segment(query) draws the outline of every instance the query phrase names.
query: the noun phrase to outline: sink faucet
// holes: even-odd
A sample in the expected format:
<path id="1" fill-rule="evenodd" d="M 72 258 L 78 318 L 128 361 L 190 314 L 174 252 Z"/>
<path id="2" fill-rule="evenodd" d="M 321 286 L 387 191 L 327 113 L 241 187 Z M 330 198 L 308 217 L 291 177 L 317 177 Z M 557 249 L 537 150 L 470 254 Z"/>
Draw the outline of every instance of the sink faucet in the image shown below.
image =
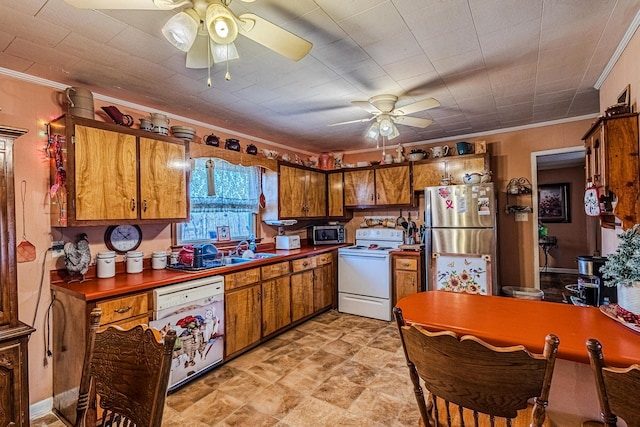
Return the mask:
<path id="1" fill-rule="evenodd" d="M 245 250 L 248 249 L 249 245 L 248 241 L 244 240 L 242 240 L 237 244 L 235 248 L 230 255 L 237 255 L 235 256 L 241 255 L 240 249 L 241 251 L 242 247 L 243 246 L 247 247 L 246 248 Z"/>

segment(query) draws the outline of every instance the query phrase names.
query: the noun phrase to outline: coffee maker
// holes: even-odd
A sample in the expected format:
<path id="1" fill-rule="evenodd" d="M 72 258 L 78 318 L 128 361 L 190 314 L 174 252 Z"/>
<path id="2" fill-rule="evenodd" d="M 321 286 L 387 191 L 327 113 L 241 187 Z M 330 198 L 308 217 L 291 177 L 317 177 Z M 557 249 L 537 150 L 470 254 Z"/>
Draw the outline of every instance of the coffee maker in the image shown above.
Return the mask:
<path id="1" fill-rule="evenodd" d="M 581 284 L 591 285 L 597 288 L 599 296 L 596 306 L 611 303 L 617 303 L 617 291 L 616 287 L 611 287 L 605 286 L 600 270 L 608 259 L 606 257 L 594 256 L 578 256 L 577 258 L 579 278 L 578 276 L 579 288 Z"/>

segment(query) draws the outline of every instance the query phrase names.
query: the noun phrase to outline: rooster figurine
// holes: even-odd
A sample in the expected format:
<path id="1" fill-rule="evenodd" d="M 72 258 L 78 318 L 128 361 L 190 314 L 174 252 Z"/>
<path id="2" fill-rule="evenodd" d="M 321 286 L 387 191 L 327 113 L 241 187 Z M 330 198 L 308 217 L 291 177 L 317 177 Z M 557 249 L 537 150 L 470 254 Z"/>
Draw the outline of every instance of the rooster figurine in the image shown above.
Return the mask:
<path id="1" fill-rule="evenodd" d="M 87 273 L 91 260 L 91 254 L 87 234 L 83 233 L 78 236 L 78 243 L 68 242 L 64 245 L 65 260 L 64 260 L 66 268 L 72 281 L 79 280 L 72 278 L 78 274 L 81 274 L 81 282 L 85 281 L 85 274 Z"/>

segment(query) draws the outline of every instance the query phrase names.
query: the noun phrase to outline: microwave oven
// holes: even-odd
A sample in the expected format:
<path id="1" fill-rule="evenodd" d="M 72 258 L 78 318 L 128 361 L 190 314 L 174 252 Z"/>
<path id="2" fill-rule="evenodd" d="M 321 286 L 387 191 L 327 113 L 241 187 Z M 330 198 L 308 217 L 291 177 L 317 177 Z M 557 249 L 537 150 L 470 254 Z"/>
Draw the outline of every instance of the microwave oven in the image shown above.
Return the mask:
<path id="1" fill-rule="evenodd" d="M 333 225 L 310 226 L 308 230 L 308 239 L 309 243 L 314 245 L 331 244 L 340 244 L 345 243 L 345 230 L 344 225 L 337 224 Z"/>

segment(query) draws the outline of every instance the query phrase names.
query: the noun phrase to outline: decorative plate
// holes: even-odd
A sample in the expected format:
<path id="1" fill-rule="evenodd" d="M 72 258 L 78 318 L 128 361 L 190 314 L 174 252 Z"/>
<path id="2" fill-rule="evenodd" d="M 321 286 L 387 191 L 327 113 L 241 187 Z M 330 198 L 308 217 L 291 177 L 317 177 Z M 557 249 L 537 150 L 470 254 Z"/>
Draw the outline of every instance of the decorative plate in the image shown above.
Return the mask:
<path id="1" fill-rule="evenodd" d="M 600 305 L 599 308 L 602 313 L 614 320 L 620 323 L 628 328 L 633 330 L 640 333 L 640 325 L 635 324 L 627 322 L 617 315 L 617 310 L 618 304 L 610 304 L 608 305 Z"/>

